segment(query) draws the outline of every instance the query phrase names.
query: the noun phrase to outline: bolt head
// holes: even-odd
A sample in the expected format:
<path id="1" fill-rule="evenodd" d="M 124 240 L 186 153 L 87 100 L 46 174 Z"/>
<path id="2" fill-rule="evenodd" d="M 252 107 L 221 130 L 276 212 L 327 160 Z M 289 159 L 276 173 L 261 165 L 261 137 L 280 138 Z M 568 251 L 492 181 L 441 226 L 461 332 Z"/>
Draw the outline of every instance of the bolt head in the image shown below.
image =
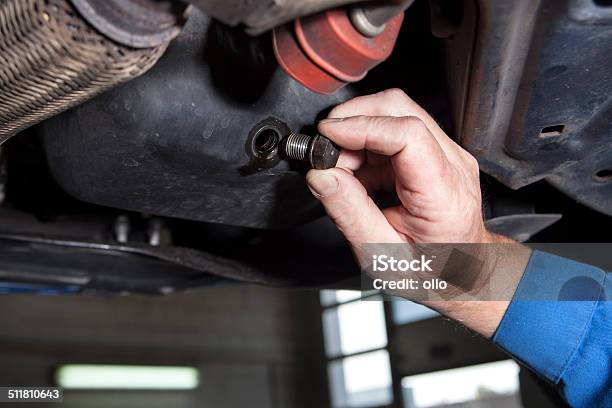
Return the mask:
<path id="1" fill-rule="evenodd" d="M 310 154 L 309 160 L 312 168 L 322 170 L 332 168 L 336 166 L 340 153 L 340 148 L 329 139 L 320 135 L 316 135 L 311 143 Z"/>

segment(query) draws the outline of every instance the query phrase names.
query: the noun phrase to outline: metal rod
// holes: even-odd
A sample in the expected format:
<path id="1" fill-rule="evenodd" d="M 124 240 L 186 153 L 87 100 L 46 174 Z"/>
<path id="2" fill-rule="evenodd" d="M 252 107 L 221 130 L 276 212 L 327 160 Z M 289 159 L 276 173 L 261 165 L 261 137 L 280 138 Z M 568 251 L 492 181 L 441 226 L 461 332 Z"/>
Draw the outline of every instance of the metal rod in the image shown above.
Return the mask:
<path id="1" fill-rule="evenodd" d="M 382 26 L 387 22 L 411 6 L 414 0 L 406 0 L 386 1 L 379 0 L 366 3 L 361 6 L 363 8 L 364 14 L 370 23 L 375 26 Z"/>

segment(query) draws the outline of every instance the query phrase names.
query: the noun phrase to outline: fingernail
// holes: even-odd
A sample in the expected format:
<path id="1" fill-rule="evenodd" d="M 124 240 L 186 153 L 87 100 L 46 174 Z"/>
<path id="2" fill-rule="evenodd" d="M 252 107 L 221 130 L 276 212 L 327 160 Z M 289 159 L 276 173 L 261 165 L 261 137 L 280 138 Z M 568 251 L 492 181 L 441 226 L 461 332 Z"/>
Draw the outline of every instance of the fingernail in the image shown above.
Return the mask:
<path id="1" fill-rule="evenodd" d="M 339 184 L 338 180 L 334 175 L 326 174 L 322 174 L 315 172 L 311 171 L 307 176 L 307 180 L 308 186 L 311 191 L 316 197 L 323 198 L 327 197 L 335 193 L 338 189 Z"/>
<path id="2" fill-rule="evenodd" d="M 320 124 L 324 124 L 331 123 L 340 122 L 344 120 L 346 118 L 328 118 L 320 121 Z"/>

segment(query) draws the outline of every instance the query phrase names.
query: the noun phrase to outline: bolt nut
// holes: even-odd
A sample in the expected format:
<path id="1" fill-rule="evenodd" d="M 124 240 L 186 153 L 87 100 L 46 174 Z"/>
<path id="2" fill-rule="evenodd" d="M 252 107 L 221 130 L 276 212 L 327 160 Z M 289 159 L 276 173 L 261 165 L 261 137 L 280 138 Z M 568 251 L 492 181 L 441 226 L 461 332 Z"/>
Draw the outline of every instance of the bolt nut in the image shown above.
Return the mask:
<path id="1" fill-rule="evenodd" d="M 329 139 L 320 135 L 316 135 L 313 139 L 311 143 L 309 155 L 309 161 L 312 168 L 321 170 L 335 167 L 338 161 L 340 153 L 340 148 Z"/>

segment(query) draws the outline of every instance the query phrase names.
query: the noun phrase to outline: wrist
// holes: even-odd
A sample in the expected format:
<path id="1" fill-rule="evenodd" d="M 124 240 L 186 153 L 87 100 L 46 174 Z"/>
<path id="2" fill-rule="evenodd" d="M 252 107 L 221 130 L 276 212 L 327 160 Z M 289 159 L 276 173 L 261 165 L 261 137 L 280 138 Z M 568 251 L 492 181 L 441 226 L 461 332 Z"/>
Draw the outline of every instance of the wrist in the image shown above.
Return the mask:
<path id="1" fill-rule="evenodd" d="M 508 308 L 510 301 L 438 301 L 436 302 L 425 302 L 424 305 L 433 309 L 445 316 L 460 323 L 471 330 L 481 335 L 486 338 L 492 338 Z"/>
<path id="2" fill-rule="evenodd" d="M 489 231 L 485 229 L 482 235 L 482 239 L 481 241 L 482 243 L 491 244 L 509 244 L 516 243 L 516 241 L 502 235 L 497 234 Z"/>
<path id="3" fill-rule="evenodd" d="M 509 305 L 528 264 L 532 252 L 530 248 L 503 236 L 485 230 L 482 236 L 482 245 L 478 245 L 479 258 L 483 261 L 481 282 L 487 282 L 475 296 L 477 300 L 463 301 L 437 301 L 427 302 L 426 305 L 448 317 L 455 320 L 485 337 L 490 338 L 494 334 L 502 319 Z"/>

